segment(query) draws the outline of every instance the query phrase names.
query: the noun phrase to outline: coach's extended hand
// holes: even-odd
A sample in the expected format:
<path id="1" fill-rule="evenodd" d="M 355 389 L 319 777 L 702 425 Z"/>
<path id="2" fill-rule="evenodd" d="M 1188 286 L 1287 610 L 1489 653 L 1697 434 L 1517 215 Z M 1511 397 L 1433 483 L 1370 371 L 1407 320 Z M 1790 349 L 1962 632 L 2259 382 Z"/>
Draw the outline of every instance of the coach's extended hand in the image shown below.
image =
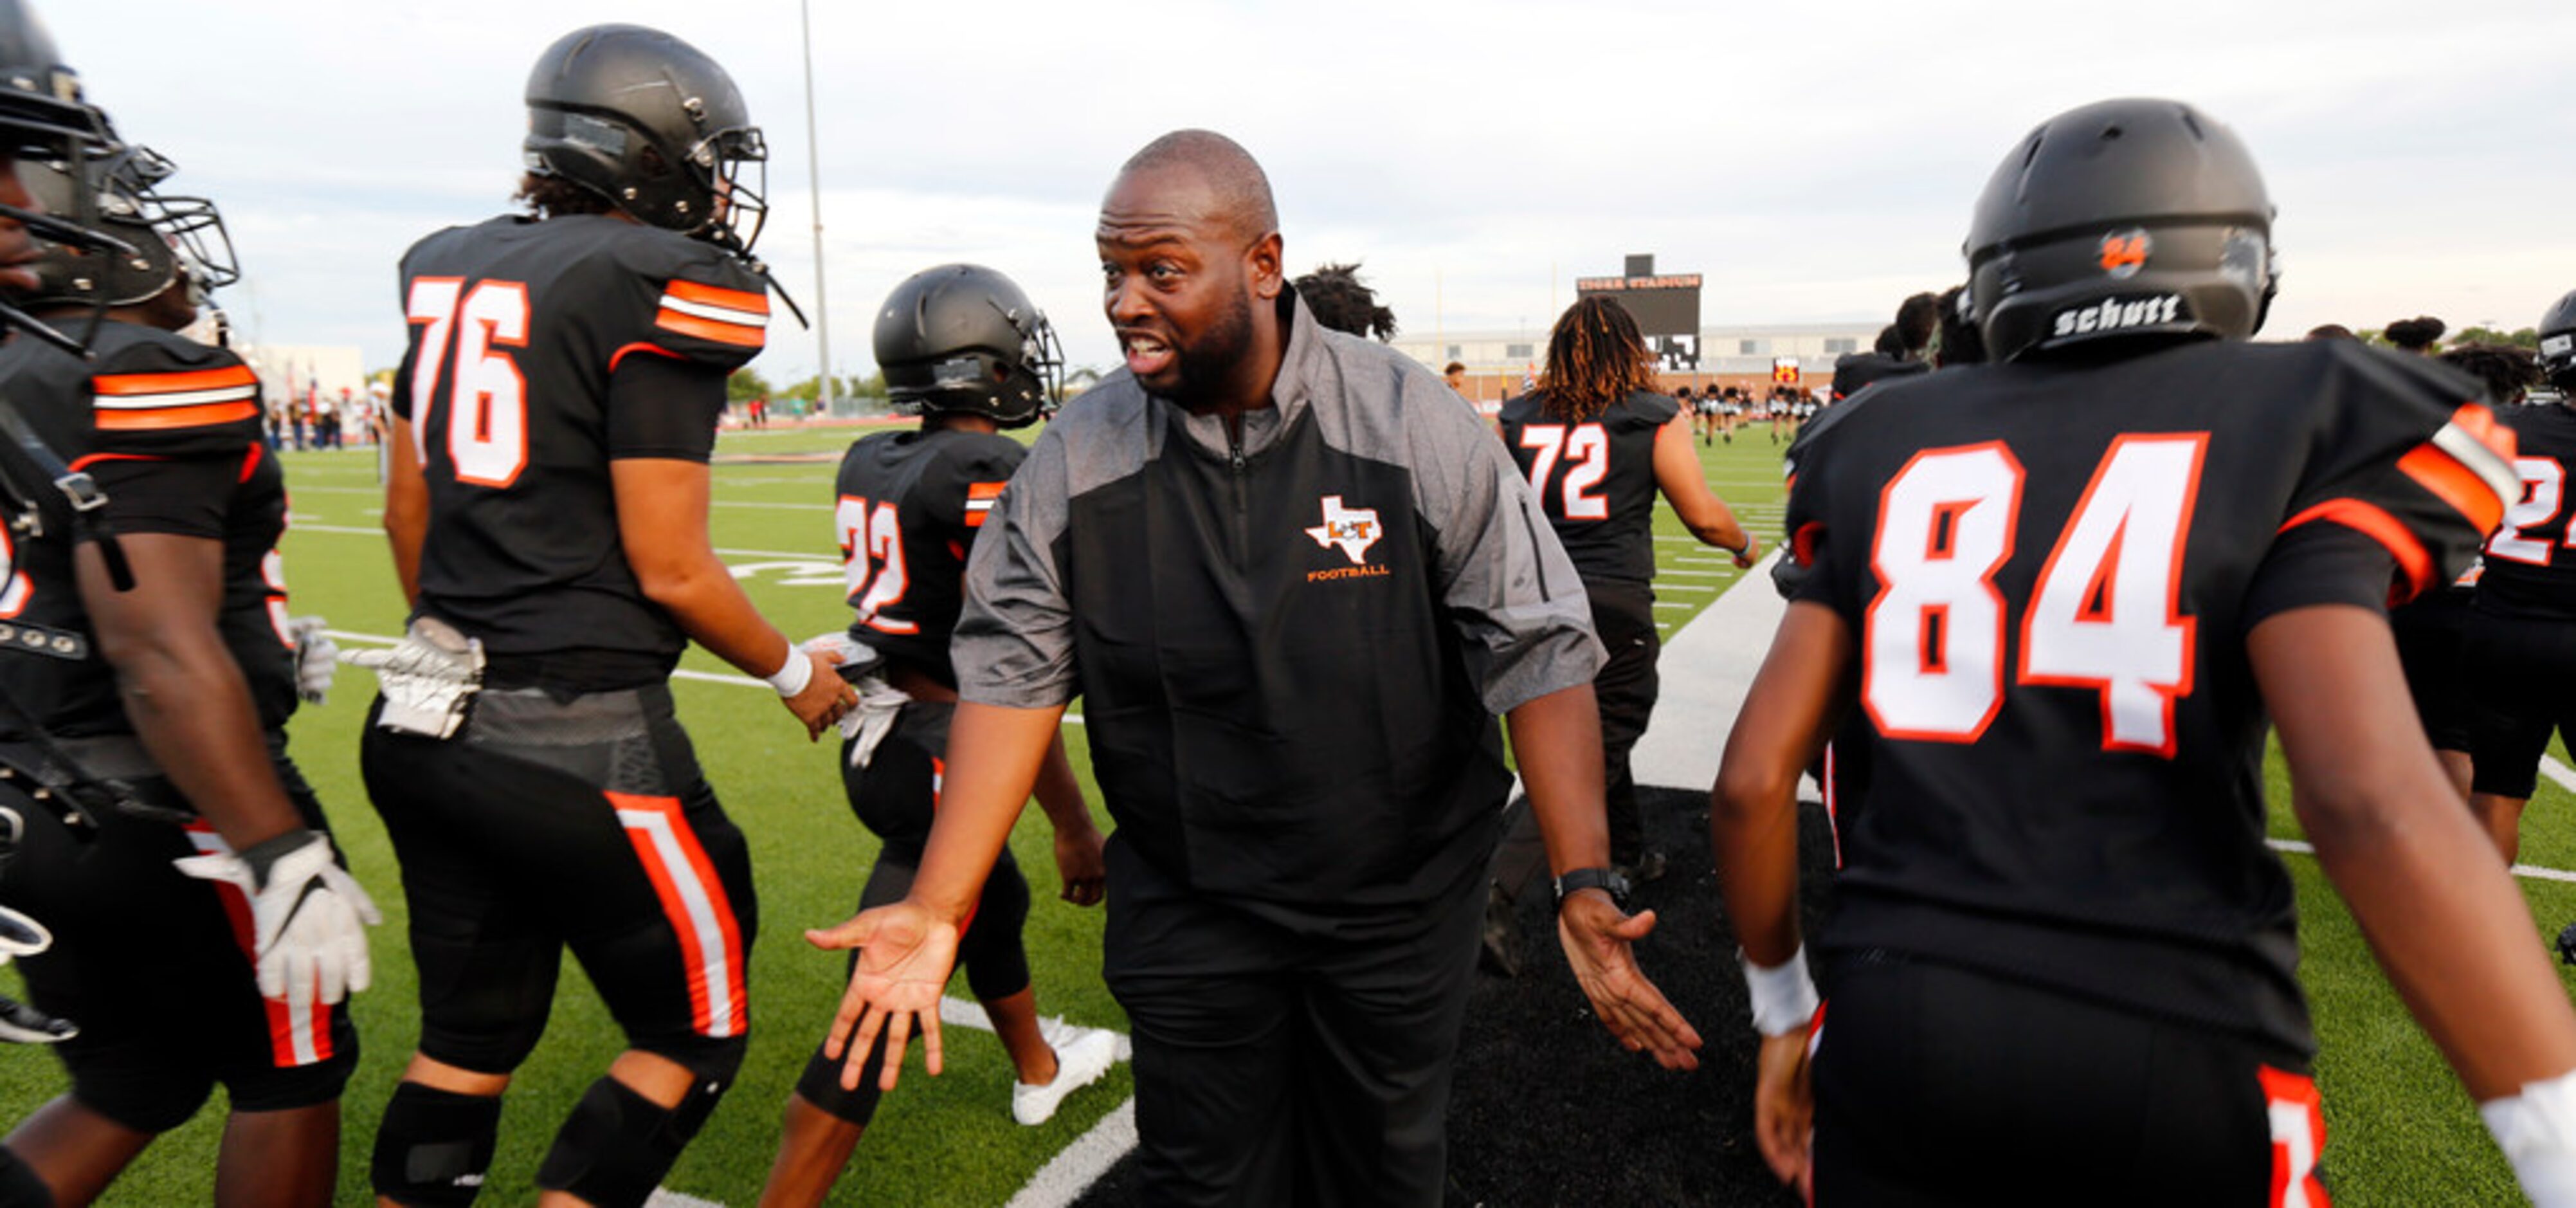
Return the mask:
<path id="1" fill-rule="evenodd" d="M 1558 913 L 1558 935 L 1572 970 L 1600 1020 L 1629 1051 L 1650 1053 L 1665 1068 L 1695 1069 L 1702 1038 L 1636 965 L 1631 945 L 1651 932 L 1657 921 L 1651 910 L 1627 916 L 1601 891 L 1587 890 L 1568 894 Z"/>
<path id="2" fill-rule="evenodd" d="M 886 1039 L 879 1082 L 880 1090 L 894 1090 L 909 1037 L 916 1025 L 923 1039 L 926 1067 L 932 1076 L 942 1072 L 943 1057 L 938 1006 L 956 959 L 959 930 L 916 903 L 900 901 L 864 911 L 838 927 L 807 931 L 807 939 L 817 947 L 832 950 L 859 948 L 856 968 L 825 1040 L 825 1058 L 843 1060 L 842 1088 L 856 1089 L 868 1056 L 882 1031 Z"/>

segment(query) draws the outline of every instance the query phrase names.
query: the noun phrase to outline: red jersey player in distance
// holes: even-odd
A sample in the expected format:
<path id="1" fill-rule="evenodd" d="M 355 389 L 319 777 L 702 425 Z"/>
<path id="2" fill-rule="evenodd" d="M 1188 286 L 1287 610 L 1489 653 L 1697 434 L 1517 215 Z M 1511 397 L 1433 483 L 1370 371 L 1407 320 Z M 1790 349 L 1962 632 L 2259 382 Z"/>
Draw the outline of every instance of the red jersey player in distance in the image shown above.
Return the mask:
<path id="1" fill-rule="evenodd" d="M 2545 1204 L 2576 1203 L 2576 1017 L 2533 944 L 2520 895 L 2447 784 L 2411 711 L 2382 606 L 2450 580 L 2503 509 L 2509 446 L 2463 376 L 2342 342 L 2247 345 L 2271 294 L 2270 205 L 2250 156 L 2227 127 L 2172 101 L 2111 101 L 2054 117 L 2015 147 L 1980 200 L 1970 239 L 1972 307 L 1996 363 L 1882 385 L 1849 403 L 1873 414 L 1823 433 L 1799 470 L 1788 521 L 1816 560 L 1739 715 L 1713 797 L 1712 830 L 1763 1041 L 1756 1137 L 1776 1172 L 1810 1184 L 1817 1204 L 2016 1202 L 2076 1185 L 2111 1203 L 2318 1203 L 2322 1134 L 2287 874 L 2267 848 L 2260 765 L 2268 710 L 2294 772 L 2296 808 L 2320 859 L 2411 1007 L 2477 1099 L 2527 1189 Z M 1819 944 L 1833 1008 L 1818 1026 L 1795 909 L 1795 778 L 1847 707 L 1870 719 L 1871 805 L 1844 834 L 1838 911 Z"/>

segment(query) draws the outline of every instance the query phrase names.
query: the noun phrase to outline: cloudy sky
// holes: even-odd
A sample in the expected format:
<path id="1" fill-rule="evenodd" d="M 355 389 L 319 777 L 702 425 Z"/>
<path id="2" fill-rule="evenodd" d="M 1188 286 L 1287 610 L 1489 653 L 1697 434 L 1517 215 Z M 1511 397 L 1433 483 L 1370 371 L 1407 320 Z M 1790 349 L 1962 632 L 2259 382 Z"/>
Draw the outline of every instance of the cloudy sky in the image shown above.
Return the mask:
<path id="1" fill-rule="evenodd" d="M 1661 270 L 1705 273 L 1708 323 L 1884 319 L 1904 293 L 1956 282 L 1969 204 L 1998 157 L 2042 117 L 2108 95 L 2165 95 L 2191 100 L 2239 129 L 2268 173 L 2286 272 L 2272 335 L 2331 321 L 2360 328 L 2419 313 L 2524 327 L 2576 280 L 2576 105 L 2557 57 L 2576 41 L 2576 3 L 2496 0 L 2459 10 L 2407 2 L 2050 3 L 1374 2 L 813 0 L 818 162 L 810 156 L 795 0 L 444 0 L 434 5 L 365 0 L 34 0 L 92 92 L 128 133 L 181 163 L 173 189 L 214 196 L 230 220 L 249 278 L 226 299 L 248 337 L 273 343 L 360 345 L 371 368 L 398 360 L 405 329 L 395 300 L 395 260 L 422 233 L 499 212 L 515 179 L 527 65 L 561 32 L 603 20 L 659 25 L 727 64 L 770 138 L 773 223 L 758 249 L 810 311 L 815 300 L 812 170 L 819 168 L 835 368 L 866 369 L 869 308 L 909 271 L 954 259 L 986 263 L 1018 278 L 1054 317 L 1075 364 L 1114 365 L 1089 234 L 1098 198 L 1121 159 L 1156 134 L 1187 125 L 1226 131 L 1262 159 L 1277 189 L 1290 268 L 1356 258 L 1408 332 L 1545 326 L 1581 275 L 1616 273 L 1626 252 L 1655 252 Z M 780 382 L 813 373 L 814 339 L 782 322 L 759 367 Z"/>

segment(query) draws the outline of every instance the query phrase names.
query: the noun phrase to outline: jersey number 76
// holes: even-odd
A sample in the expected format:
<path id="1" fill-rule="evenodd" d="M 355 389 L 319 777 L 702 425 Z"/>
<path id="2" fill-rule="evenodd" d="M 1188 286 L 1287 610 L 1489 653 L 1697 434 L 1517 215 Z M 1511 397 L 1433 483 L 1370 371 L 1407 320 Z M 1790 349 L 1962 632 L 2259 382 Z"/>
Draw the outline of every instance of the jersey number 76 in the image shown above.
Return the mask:
<path id="1" fill-rule="evenodd" d="M 2044 564 L 2022 616 L 2016 678 L 2020 684 L 2095 689 L 2100 693 L 2103 749 L 2175 755 L 2173 703 L 2193 690 L 2194 621 L 2177 610 L 2181 571 L 2207 434 L 2126 435 L 2114 440 Z M 1997 716 L 2004 700 L 2008 603 L 1992 579 L 2012 555 L 2025 471 L 2002 442 L 1920 452 L 1885 486 L 1871 550 L 1873 569 L 1881 588 L 1865 613 L 1863 702 L 1879 732 L 1890 738 L 1973 744 Z"/>
<path id="2" fill-rule="evenodd" d="M 528 462 L 526 382 L 507 349 L 527 345 L 530 313 L 526 286 L 517 282 L 484 280 L 467 292 L 462 278 L 421 277 L 412 281 L 406 300 L 408 322 L 426 328 L 419 338 L 409 387 L 415 452 L 427 465 L 428 431 L 438 413 L 436 389 L 453 340 L 453 369 L 443 417 L 447 452 L 457 481 L 494 488 L 508 488 Z"/>

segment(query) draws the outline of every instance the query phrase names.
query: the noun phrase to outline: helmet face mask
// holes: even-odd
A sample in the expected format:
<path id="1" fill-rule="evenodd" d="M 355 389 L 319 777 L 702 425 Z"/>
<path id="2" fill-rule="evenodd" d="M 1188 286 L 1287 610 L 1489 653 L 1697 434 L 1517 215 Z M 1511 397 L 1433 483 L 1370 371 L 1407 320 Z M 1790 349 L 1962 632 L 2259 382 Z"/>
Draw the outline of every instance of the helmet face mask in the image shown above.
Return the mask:
<path id="1" fill-rule="evenodd" d="M 953 264 L 919 272 L 896 287 L 881 307 L 874 331 L 874 352 L 896 412 L 907 416 L 952 413 L 982 416 L 1005 428 L 1024 427 L 1052 413 L 1060 394 L 1064 357 L 1053 326 L 1015 283 L 1001 273 L 977 265 Z"/>
<path id="2" fill-rule="evenodd" d="M 587 27 L 560 38 L 541 56 L 528 81 L 529 132 L 522 146 L 528 172 L 578 184 L 641 222 L 708 240 L 747 257 L 765 222 L 766 139 L 750 119 L 732 78 L 713 59 L 673 36 L 644 27 L 612 24 Z"/>
<path id="3" fill-rule="evenodd" d="M 1966 248 L 1972 280 L 1963 301 L 1998 361 L 2086 346 L 2137 349 L 2188 338 L 2244 339 L 2260 329 L 2277 286 L 2278 262 L 2270 241 L 2272 207 L 2251 157 L 2229 129 L 2177 101 L 2121 100 L 2089 105 L 2052 118 L 2027 137 L 1995 172 L 1979 200 Z"/>
<path id="4" fill-rule="evenodd" d="M 191 309 L 206 306 L 210 292 L 239 280 L 240 272 L 221 214 L 207 198 L 162 194 L 156 186 L 177 171 L 173 162 L 144 146 L 122 145 L 82 157 L 82 180 L 77 183 L 68 162 L 21 163 L 20 171 L 32 194 L 50 211 L 67 213 L 80 206 L 98 217 L 89 227 L 132 246 L 133 252 L 77 247 L 61 240 L 40 240 L 41 257 L 33 266 L 39 287 L 19 296 L 27 306 L 133 306 L 150 301 L 183 282 Z"/>

